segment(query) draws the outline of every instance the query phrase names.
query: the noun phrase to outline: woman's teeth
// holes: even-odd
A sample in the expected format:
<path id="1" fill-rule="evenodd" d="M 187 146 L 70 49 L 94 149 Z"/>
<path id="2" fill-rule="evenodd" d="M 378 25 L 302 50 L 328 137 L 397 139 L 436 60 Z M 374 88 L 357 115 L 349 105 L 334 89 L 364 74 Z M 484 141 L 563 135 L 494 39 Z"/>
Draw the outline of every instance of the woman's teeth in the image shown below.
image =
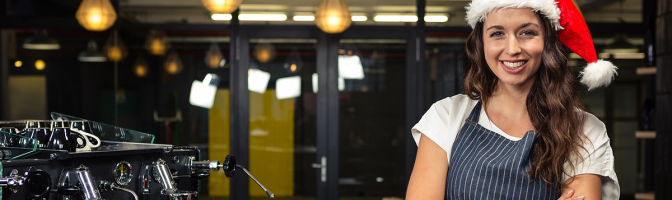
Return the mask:
<path id="1" fill-rule="evenodd" d="M 503 64 L 508 67 L 512 69 L 515 69 L 525 64 L 526 62 L 526 61 L 510 62 L 502 61 Z"/>

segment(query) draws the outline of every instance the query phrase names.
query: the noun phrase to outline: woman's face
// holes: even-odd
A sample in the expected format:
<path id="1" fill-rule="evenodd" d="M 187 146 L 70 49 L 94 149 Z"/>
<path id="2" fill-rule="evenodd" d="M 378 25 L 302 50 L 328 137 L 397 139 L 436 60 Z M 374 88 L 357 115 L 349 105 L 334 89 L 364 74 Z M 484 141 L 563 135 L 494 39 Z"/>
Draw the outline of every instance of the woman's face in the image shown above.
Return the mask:
<path id="1" fill-rule="evenodd" d="M 516 86 L 531 85 L 534 81 L 534 75 L 538 70 L 542 61 L 542 55 L 544 44 L 544 31 L 542 22 L 530 8 L 509 8 L 496 10 L 488 15 L 484 22 L 483 35 L 484 52 L 487 63 L 492 72 L 499 78 L 499 84 L 504 84 Z"/>

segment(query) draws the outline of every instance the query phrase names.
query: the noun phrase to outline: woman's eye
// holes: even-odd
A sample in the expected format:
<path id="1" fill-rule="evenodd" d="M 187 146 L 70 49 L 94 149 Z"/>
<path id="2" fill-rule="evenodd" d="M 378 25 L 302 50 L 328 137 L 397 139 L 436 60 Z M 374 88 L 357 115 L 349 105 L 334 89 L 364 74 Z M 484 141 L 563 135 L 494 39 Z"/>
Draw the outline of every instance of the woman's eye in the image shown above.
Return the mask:
<path id="1" fill-rule="evenodd" d="M 503 35 L 503 33 L 501 32 L 493 32 L 495 33 L 491 33 L 490 36 L 491 37 L 498 37 Z"/>
<path id="2" fill-rule="evenodd" d="M 524 30 L 526 31 L 522 31 L 521 34 L 522 35 L 531 36 L 535 36 L 537 35 L 536 32 L 528 30 Z"/>

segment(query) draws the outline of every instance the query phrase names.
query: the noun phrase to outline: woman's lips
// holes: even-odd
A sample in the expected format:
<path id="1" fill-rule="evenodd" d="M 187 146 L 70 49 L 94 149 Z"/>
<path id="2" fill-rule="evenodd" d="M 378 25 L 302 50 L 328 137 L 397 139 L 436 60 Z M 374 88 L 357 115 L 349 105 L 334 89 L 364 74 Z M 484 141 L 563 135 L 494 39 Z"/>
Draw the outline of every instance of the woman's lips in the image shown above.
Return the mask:
<path id="1" fill-rule="evenodd" d="M 527 65 L 527 61 L 525 60 L 519 60 L 515 61 L 500 61 L 500 65 L 504 70 L 505 71 L 510 74 L 517 74 L 523 71 L 524 69 Z M 508 63 L 505 66 L 504 62 Z M 508 67 L 511 66 L 513 67 Z"/>

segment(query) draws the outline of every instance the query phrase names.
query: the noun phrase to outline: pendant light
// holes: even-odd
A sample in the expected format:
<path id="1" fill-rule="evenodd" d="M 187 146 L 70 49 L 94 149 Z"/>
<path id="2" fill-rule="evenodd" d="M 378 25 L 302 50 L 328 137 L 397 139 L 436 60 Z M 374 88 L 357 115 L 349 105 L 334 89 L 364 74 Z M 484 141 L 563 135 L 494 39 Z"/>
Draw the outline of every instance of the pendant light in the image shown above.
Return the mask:
<path id="1" fill-rule="evenodd" d="M 55 50 L 60 49 L 60 45 L 58 41 L 55 39 L 51 37 L 47 36 L 47 31 L 42 29 L 40 29 L 36 31 L 35 36 L 27 38 L 24 42 L 23 45 L 24 50 L 25 49 L 38 50 Z"/>
<path id="2" fill-rule="evenodd" d="M 126 57 L 127 53 L 126 48 L 122 41 L 121 40 L 118 35 L 118 32 L 115 30 L 110 36 L 108 39 L 104 48 L 104 51 L 107 56 L 109 60 L 116 62 L 122 61 Z"/>
<path id="3" fill-rule="evenodd" d="M 76 18 L 80 25 L 86 29 L 90 31 L 102 31 L 106 30 L 116 22 L 117 15 L 109 0 L 83 0 L 76 12 Z"/>
<path id="4" fill-rule="evenodd" d="M 215 68 L 223 67 L 226 61 L 222 56 L 221 52 L 217 44 L 213 42 L 210 47 L 208 51 L 206 52 L 205 61 L 206 65 L 210 68 L 216 69 Z"/>
<path id="5" fill-rule="evenodd" d="M 136 61 L 133 66 L 133 72 L 136 76 L 141 77 L 145 77 L 148 73 L 149 72 L 147 64 L 145 61 L 142 57 L 138 57 Z"/>
<path id="6" fill-rule="evenodd" d="M 36 61 L 34 65 L 37 70 L 41 70 L 40 71 L 45 69 L 46 68 L 46 64 L 43 60 L 40 59 L 36 60 Z"/>
<path id="7" fill-rule="evenodd" d="M 97 44 L 94 40 L 90 40 L 88 44 L 87 45 L 87 49 L 79 54 L 78 59 L 81 62 L 103 62 L 107 61 L 107 58 L 105 54 L 99 51 L 98 52 Z"/>
<path id="8" fill-rule="evenodd" d="M 352 22 L 351 15 L 346 4 L 343 0 L 322 0 L 315 14 L 315 22 L 318 27 L 319 28 L 326 33 L 333 34 L 340 33 L 344 31 L 350 26 Z"/>
<path id="9" fill-rule="evenodd" d="M 169 47 L 169 44 L 165 35 L 163 32 L 152 30 L 145 43 L 145 48 L 153 55 L 165 55 L 166 52 Z"/>
<path id="10" fill-rule="evenodd" d="M 276 53 L 274 48 L 272 44 L 268 43 L 258 43 L 255 47 L 255 52 L 256 52 L 255 56 L 257 60 L 261 63 L 267 63 L 274 59 Z"/>
<path id="11" fill-rule="evenodd" d="M 289 55 L 286 60 L 284 64 L 283 63 L 283 68 L 288 72 L 292 74 L 297 73 L 303 68 L 303 63 L 300 57 L 300 55 L 297 49 L 294 49 Z"/>
<path id="12" fill-rule="evenodd" d="M 174 75 L 180 73 L 183 67 L 182 63 L 180 59 L 177 54 L 173 51 L 168 56 L 165 62 L 164 63 L 164 70 L 169 74 Z"/>
<path id="13" fill-rule="evenodd" d="M 216 13 L 229 14 L 233 12 L 238 9 L 238 8 L 242 2 L 242 0 L 202 0 L 203 6 L 211 12 Z"/>

